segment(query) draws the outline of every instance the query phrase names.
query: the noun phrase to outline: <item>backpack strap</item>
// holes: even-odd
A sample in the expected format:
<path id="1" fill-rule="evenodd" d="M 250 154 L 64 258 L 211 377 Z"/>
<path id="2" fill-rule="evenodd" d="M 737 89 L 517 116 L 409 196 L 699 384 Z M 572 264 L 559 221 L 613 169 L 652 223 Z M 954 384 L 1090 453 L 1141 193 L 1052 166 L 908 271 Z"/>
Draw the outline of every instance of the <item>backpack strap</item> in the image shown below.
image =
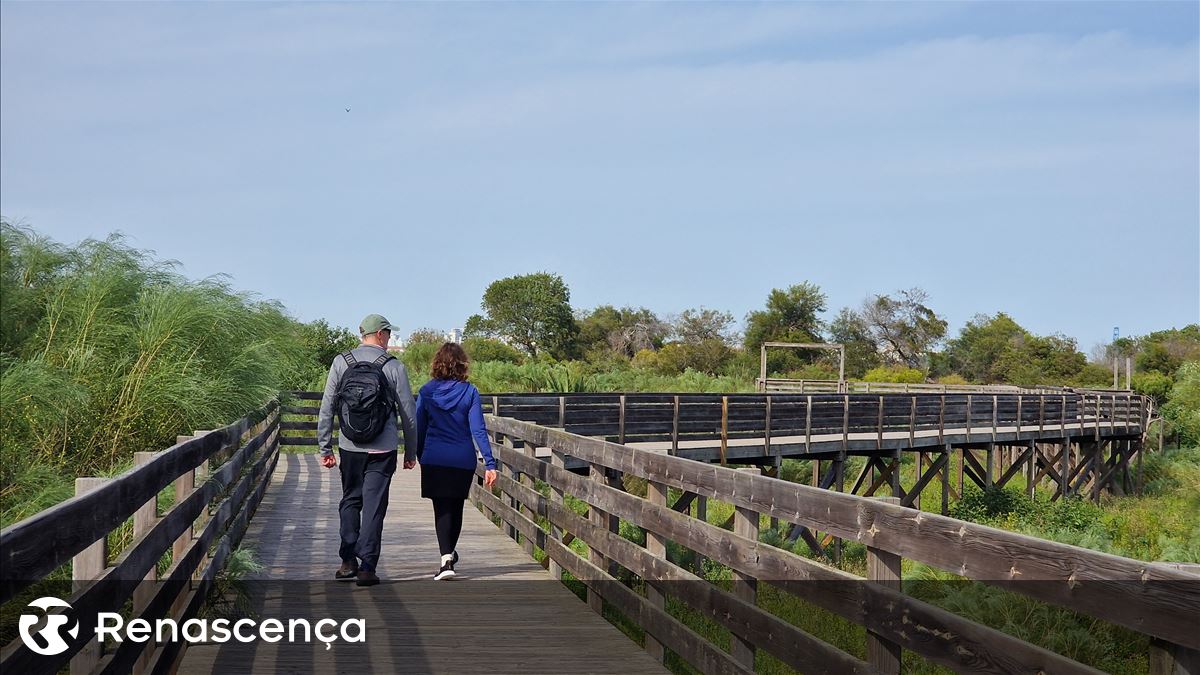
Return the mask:
<path id="1" fill-rule="evenodd" d="M 357 359 L 353 355 L 351 351 L 348 351 L 341 354 L 341 355 L 347 366 L 353 366 L 357 363 Z"/>
<path id="2" fill-rule="evenodd" d="M 394 358 L 390 353 L 384 353 L 374 360 L 372 364 L 381 367 Z"/>

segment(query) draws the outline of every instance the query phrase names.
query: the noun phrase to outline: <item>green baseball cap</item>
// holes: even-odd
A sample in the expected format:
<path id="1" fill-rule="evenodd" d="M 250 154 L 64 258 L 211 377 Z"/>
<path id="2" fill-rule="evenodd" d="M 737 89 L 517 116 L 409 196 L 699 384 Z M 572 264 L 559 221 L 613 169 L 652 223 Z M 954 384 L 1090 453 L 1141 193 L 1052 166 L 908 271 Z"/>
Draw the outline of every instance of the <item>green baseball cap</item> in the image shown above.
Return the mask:
<path id="1" fill-rule="evenodd" d="M 392 330 L 392 325 L 386 318 L 379 314 L 370 314 L 364 318 L 360 324 L 359 330 L 361 335 L 367 335 L 375 333 L 382 330 Z"/>

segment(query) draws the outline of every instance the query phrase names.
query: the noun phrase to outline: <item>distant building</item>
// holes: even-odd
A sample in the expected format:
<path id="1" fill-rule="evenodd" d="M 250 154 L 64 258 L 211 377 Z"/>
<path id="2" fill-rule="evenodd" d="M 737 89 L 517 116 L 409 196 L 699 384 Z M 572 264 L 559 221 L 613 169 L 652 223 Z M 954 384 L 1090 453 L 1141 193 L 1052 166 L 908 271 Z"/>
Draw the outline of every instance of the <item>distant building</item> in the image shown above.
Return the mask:
<path id="1" fill-rule="evenodd" d="M 392 335 L 386 348 L 388 352 L 398 353 L 402 354 L 405 350 L 404 340 L 400 337 L 396 335 Z"/>
<path id="2" fill-rule="evenodd" d="M 461 343 L 462 341 L 463 333 L 462 329 L 454 328 L 449 331 L 445 336 L 446 342 Z"/>

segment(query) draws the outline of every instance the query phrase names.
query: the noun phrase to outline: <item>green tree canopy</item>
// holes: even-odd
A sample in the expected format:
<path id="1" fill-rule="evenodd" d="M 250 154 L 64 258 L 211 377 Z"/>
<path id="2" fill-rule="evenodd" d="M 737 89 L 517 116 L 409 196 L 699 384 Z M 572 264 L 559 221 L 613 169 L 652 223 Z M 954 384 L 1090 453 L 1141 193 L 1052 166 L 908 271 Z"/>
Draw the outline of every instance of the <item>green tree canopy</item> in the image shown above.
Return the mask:
<path id="1" fill-rule="evenodd" d="M 830 341 L 843 345 L 845 349 L 845 375 L 849 378 L 863 377 L 866 372 L 879 366 L 883 362 L 862 316 L 849 308 L 843 308 L 829 325 Z"/>
<path id="2" fill-rule="evenodd" d="M 993 316 L 977 315 L 965 325 L 958 336 L 948 342 L 944 355 L 944 367 L 947 373 L 954 372 L 974 382 L 998 382 L 1004 379 L 997 365 L 1003 355 L 1021 343 L 1029 334 L 1006 313 L 1000 312 Z"/>
<path id="3" fill-rule="evenodd" d="M 756 352 L 764 342 L 772 341 L 795 342 L 821 342 L 822 323 L 817 316 L 826 310 L 826 297 L 817 285 L 806 282 L 783 289 L 773 289 L 768 296 L 765 310 L 751 311 L 746 318 L 745 347 Z"/>
<path id="4" fill-rule="evenodd" d="M 891 363 L 924 370 L 928 368 L 930 353 L 946 334 L 947 322 L 935 314 L 926 304 L 927 294 L 919 288 L 899 291 L 897 298 L 886 295 L 877 295 L 864 301 L 861 311 L 862 322 L 877 352 Z"/>
<path id="5" fill-rule="evenodd" d="M 602 305 L 583 315 L 579 320 L 579 347 L 586 354 L 614 353 L 630 358 L 643 349 L 659 349 L 670 331 L 670 326 L 661 320 L 651 311 L 645 308 L 625 307 L 618 309 L 610 305 Z"/>
<path id="6" fill-rule="evenodd" d="M 470 336 L 487 336 L 505 338 L 534 358 L 542 351 L 556 358 L 569 358 L 577 352 L 578 328 L 569 303 L 571 293 L 560 275 L 543 272 L 505 278 L 494 282 L 485 290 L 481 306 L 486 314 L 471 316 L 463 331 Z"/>

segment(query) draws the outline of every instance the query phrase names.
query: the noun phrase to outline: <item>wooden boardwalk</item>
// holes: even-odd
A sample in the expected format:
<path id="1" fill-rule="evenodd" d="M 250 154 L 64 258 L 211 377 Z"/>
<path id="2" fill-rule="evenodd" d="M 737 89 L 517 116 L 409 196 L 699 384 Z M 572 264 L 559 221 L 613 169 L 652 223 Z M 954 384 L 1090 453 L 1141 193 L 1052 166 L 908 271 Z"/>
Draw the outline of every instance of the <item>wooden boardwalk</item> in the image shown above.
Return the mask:
<path id="1" fill-rule="evenodd" d="M 257 619 L 309 618 L 363 618 L 367 626 L 366 643 L 299 644 L 255 642 L 199 645 L 188 648 L 179 671 L 184 673 L 349 672 L 445 673 L 559 673 L 568 668 L 577 672 L 634 674 L 666 672 L 641 647 L 617 630 L 549 574 L 469 503 L 465 510 L 457 580 L 432 582 L 439 558 L 430 503 L 419 497 L 419 470 L 398 469 L 392 483 L 379 571 L 383 584 L 368 588 L 328 580 L 339 563 L 337 505 L 340 495 L 337 470 L 323 470 L 314 454 L 282 454 L 265 496 L 241 545 L 255 548 L 265 569 L 247 583 Z"/>

